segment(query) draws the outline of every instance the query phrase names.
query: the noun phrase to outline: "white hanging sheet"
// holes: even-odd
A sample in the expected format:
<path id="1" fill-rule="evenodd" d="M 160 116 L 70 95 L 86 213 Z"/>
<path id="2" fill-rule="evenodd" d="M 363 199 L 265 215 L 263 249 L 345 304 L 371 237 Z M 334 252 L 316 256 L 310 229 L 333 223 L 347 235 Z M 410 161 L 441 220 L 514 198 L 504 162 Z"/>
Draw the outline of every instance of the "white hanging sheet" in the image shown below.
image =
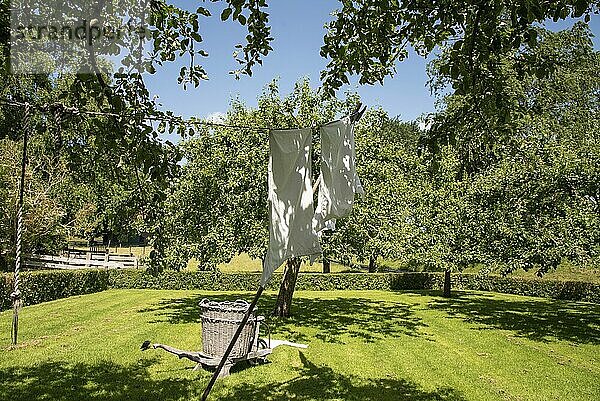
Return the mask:
<path id="1" fill-rule="evenodd" d="M 354 137 L 354 125 L 349 116 L 320 127 L 322 158 L 317 208 L 314 216 L 313 227 L 317 233 L 325 229 L 335 229 L 335 220 L 346 216 L 350 213 L 354 200 L 355 194 L 365 194 L 357 173 L 355 164 L 356 160 Z"/>
<path id="2" fill-rule="evenodd" d="M 317 234 L 312 226 L 314 211 L 311 166 L 312 130 L 308 129 L 278 130 L 272 130 L 269 134 L 270 155 L 268 169 L 268 196 L 270 219 L 269 233 L 270 233 L 268 250 L 263 265 L 261 284 L 264 287 L 276 269 L 289 258 L 301 256 L 311 256 L 315 257 L 322 252 Z"/>

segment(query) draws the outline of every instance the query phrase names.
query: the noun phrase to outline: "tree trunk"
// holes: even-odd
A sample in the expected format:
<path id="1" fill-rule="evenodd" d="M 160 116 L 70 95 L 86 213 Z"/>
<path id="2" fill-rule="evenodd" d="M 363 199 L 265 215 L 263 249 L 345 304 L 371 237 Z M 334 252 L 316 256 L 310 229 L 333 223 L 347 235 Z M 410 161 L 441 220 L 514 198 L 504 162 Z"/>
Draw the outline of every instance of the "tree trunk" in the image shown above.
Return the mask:
<path id="1" fill-rule="evenodd" d="M 323 232 L 321 239 L 322 249 L 323 247 L 322 255 L 323 273 L 330 273 L 331 271 L 331 262 L 329 258 L 328 257 L 328 248 L 329 242 L 331 235 L 331 230 L 326 229 Z"/>
<path id="2" fill-rule="evenodd" d="M 281 283 L 276 305 L 272 315 L 279 317 L 289 317 L 291 314 L 291 307 L 292 299 L 301 263 L 301 258 L 291 258 L 286 263 L 282 282 Z"/>
<path id="3" fill-rule="evenodd" d="M 323 273 L 330 273 L 331 271 L 331 264 L 329 259 L 324 256 L 323 257 L 322 263 L 323 265 Z"/>
<path id="4" fill-rule="evenodd" d="M 377 271 L 376 257 L 370 257 L 369 260 L 368 271 L 369 273 L 373 273 Z"/>
<path id="5" fill-rule="evenodd" d="M 451 273 L 449 269 L 445 271 L 444 280 L 443 297 L 450 298 L 451 296 Z"/>

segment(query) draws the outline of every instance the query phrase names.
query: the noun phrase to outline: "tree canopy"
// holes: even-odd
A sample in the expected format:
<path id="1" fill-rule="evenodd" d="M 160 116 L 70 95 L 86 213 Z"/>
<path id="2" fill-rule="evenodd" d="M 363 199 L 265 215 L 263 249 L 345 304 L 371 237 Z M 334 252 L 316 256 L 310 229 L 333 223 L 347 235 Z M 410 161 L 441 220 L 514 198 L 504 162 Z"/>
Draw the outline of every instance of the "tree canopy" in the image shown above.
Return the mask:
<path id="1" fill-rule="evenodd" d="M 492 79 L 501 66 L 496 57 L 497 54 L 517 53 L 522 47 L 534 49 L 538 43 L 536 24 L 543 24 L 548 18 L 555 21 L 583 17 L 588 22 L 592 13 L 598 13 L 600 2 L 594 1 L 566 0 L 558 1 L 536 0 L 532 1 L 504 0 L 457 2 L 447 0 L 443 1 L 355 0 L 341 0 L 342 7 L 334 13 L 334 20 L 329 25 L 320 54 L 330 60 L 321 76 L 326 88 L 336 89 L 349 82 L 349 74 L 358 74 L 361 85 L 380 82 L 395 72 L 396 63 L 408 57 L 408 47 L 412 46 L 423 57 L 433 52 L 439 47 L 449 48 L 443 71 L 451 76 L 453 89 L 460 93 L 485 93 L 493 88 L 487 79 Z M 514 57 L 516 70 L 531 68 L 526 59 Z M 551 64 L 535 66 L 536 72 L 542 76 L 550 72 Z"/>
<path id="2" fill-rule="evenodd" d="M 495 78 L 504 95 L 498 104 L 498 97 L 483 98 L 481 104 L 485 106 L 485 113 L 477 113 L 472 95 L 453 92 L 443 98 L 444 109 L 434 117 L 432 126 L 423 139 L 423 147 L 428 150 L 433 174 L 444 161 L 444 154 L 454 154 L 456 158 L 455 176 L 450 182 L 459 183 L 463 189 L 458 201 L 464 217 L 453 225 L 464 231 L 461 242 L 449 241 L 455 253 L 464 255 L 463 264 L 476 263 L 501 264 L 506 271 L 536 268 L 540 275 L 567 259 L 582 266 L 598 257 L 598 180 L 600 113 L 598 99 L 600 81 L 596 72 L 600 64 L 600 53 L 592 48 L 591 33 L 585 24 L 579 23 L 568 31 L 552 32 L 538 28 L 538 47 L 524 50 L 520 54 L 535 67 L 521 75 L 514 68 L 512 53 L 498 56 L 500 62 L 508 66 Z M 443 61 L 433 63 L 434 79 L 448 80 Z M 547 76 L 534 73 L 536 63 L 551 63 L 553 72 Z"/>
<path id="3" fill-rule="evenodd" d="M 350 110 L 356 100 L 353 96 L 344 102 L 324 98 L 313 90 L 307 80 L 302 80 L 297 83 L 293 92 L 282 98 L 276 81 L 269 85 L 258 99 L 258 107 L 252 110 L 239 101 L 233 102 L 223 121 L 224 127 L 207 127 L 181 145 L 186 163 L 182 169 L 182 173 L 166 203 L 166 211 L 160 231 L 164 237 L 165 251 L 168 260 L 180 267 L 193 256 L 206 268 L 214 268 L 218 263 L 226 262 L 239 253 L 246 252 L 256 258 L 264 258 L 268 239 L 267 188 L 268 135 L 264 127 L 308 127 L 332 120 L 341 112 Z M 318 139 L 315 134 L 314 175 L 319 173 Z"/>
<path id="4" fill-rule="evenodd" d="M 172 111 L 162 111 L 145 86 L 144 74 L 153 73 L 165 63 L 186 58 L 177 80 L 185 88 L 209 77 L 201 62 L 209 53 L 202 36 L 202 21 L 215 15 L 225 23 L 242 24 L 249 33 L 236 48 L 240 68 L 232 75 L 250 75 L 272 50 L 267 0 L 214 0 L 193 10 L 156 0 L 147 11 L 151 54 L 141 71 L 128 59 L 111 69 L 98 58 L 89 74 L 78 73 L 10 75 L 8 0 L 3 0 L 0 24 L 1 97 L 36 106 L 27 123 L 34 136 L 30 162 L 31 191 L 40 194 L 39 202 L 31 203 L 30 242 L 40 249 L 54 250 L 70 228 L 82 236 L 108 230 L 125 235 L 130 231 L 150 230 L 156 234 L 155 253 L 162 265 L 180 268 L 183 261 L 195 256 L 204 267 L 212 267 L 243 251 L 259 258 L 266 248 L 266 179 L 267 141 L 261 129 L 238 129 L 234 126 L 267 127 L 309 126 L 332 119 L 357 103 L 354 95 L 340 102 L 331 96 L 356 73 L 363 84 L 381 82 L 393 73 L 396 63 L 406 58 L 411 45 L 420 55 L 436 54 L 430 69 L 430 86 L 439 98 L 441 109 L 431 117 L 427 131 L 389 117 L 383 110 L 370 110 L 356 130 L 359 171 L 368 189 L 364 200 L 358 201 L 354 214 L 339 222 L 339 230 L 326 242 L 329 254 L 360 261 L 384 256 L 440 268 L 458 268 L 474 263 L 501 264 L 508 270 L 518 267 L 549 269 L 566 258 L 583 264 L 598 255 L 598 205 L 599 57 L 592 47 L 590 31 L 582 21 L 566 32 L 552 33 L 539 27 L 546 19 L 560 20 L 571 17 L 586 20 L 599 9 L 599 1 L 531 1 L 499 0 L 459 3 L 447 1 L 343 0 L 328 27 L 321 53 L 330 62 L 322 73 L 323 90 L 317 92 L 301 81 L 290 95 L 282 99 L 275 84 L 262 93 L 256 110 L 234 102 L 223 122 L 232 127 L 201 128 L 185 122 Z M 24 111 L 1 104 L 0 109 L 0 173 L 1 253 L 11 247 L 12 206 L 17 187 L 14 180 Z M 160 139 L 161 132 L 178 132 L 186 140 L 180 148 Z M 110 115 L 81 114 L 72 110 L 109 111 Z M 315 167 L 318 162 L 318 145 L 315 141 Z"/>

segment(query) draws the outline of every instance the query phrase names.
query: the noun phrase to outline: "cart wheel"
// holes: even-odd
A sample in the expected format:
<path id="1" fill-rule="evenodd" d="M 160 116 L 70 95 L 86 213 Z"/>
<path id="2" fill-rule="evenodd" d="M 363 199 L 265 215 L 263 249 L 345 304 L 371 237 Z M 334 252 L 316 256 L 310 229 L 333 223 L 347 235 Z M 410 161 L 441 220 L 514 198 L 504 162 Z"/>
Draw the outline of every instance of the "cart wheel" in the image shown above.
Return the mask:
<path id="1" fill-rule="evenodd" d="M 266 363 L 266 358 L 264 357 L 258 357 L 260 358 L 249 359 L 248 361 L 251 366 L 255 366 Z M 257 342 L 257 349 L 264 349 L 268 348 L 268 346 L 265 340 L 259 338 Z"/>

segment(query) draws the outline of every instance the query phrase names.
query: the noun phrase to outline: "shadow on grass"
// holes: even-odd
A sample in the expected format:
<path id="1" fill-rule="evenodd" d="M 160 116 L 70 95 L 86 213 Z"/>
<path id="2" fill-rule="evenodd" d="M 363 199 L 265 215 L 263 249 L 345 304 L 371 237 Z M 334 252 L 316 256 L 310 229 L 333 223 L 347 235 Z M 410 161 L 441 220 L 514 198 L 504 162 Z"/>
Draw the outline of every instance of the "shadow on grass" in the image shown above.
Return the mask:
<path id="1" fill-rule="evenodd" d="M 15 401 L 45 400 L 62 401 L 83 400 L 96 401 L 199 400 L 208 380 L 207 376 L 196 380 L 171 378 L 155 380 L 149 378 L 148 370 L 156 361 L 144 360 L 135 365 L 125 366 L 107 362 L 95 364 L 72 364 L 57 362 L 42 363 L 33 367 L 13 368 L 5 368 L 0 373 L 0 399 Z M 247 400 L 259 401 L 292 399 L 297 400 L 329 400 L 333 399 L 375 401 L 407 400 L 412 401 L 443 400 L 466 400 L 461 393 L 451 388 L 440 388 L 430 392 L 420 389 L 415 383 L 400 379 L 388 378 L 374 380 L 340 374 L 327 367 L 316 366 L 300 354 L 302 366 L 297 372 L 299 377 L 289 381 L 277 383 L 244 383 L 232 385 L 227 382 L 218 385 L 218 390 L 227 393 L 220 396 L 213 394 L 209 399 L 230 401 Z"/>
<path id="2" fill-rule="evenodd" d="M 381 339 L 406 335 L 411 336 L 417 336 L 426 335 L 419 330 L 427 325 L 416 315 L 409 304 L 381 301 L 365 298 L 336 298 L 332 299 L 302 298 L 297 297 L 293 302 L 293 316 L 288 319 L 273 319 L 272 326 L 275 334 L 281 334 L 299 341 L 306 341 L 305 336 L 294 331 L 294 326 L 316 329 L 317 333 L 311 336 L 326 342 L 333 343 L 343 343 L 343 337 L 347 336 L 367 342 L 374 342 Z M 270 302 L 267 310 L 271 310 L 275 304 L 274 297 Z"/>
<path id="3" fill-rule="evenodd" d="M 491 328 L 514 331 L 518 335 L 532 340 L 545 342 L 555 339 L 568 341 L 573 343 L 600 344 L 600 306 L 596 305 L 556 300 L 541 299 L 537 300 L 499 299 L 491 295 L 464 292 L 456 295 L 450 299 L 439 298 L 428 304 L 432 308 L 442 310 L 452 316 L 471 323 L 483 324 Z"/>
<path id="4" fill-rule="evenodd" d="M 226 401 L 249 400 L 332 400 L 363 401 L 386 401 L 409 400 L 415 401 L 440 400 L 448 400 L 459 401 L 467 399 L 459 392 L 451 388 L 439 388 L 433 391 L 426 391 L 420 388 L 414 383 L 406 380 L 390 378 L 382 379 L 366 379 L 361 377 L 349 375 L 343 375 L 326 366 L 318 366 L 309 361 L 302 352 L 300 354 L 302 365 L 298 372 L 300 376 L 286 382 L 257 385 L 250 385 L 244 384 L 233 387 L 226 396 L 218 398 Z"/>
<path id="5" fill-rule="evenodd" d="M 3 368 L 0 372 L 0 399 L 15 401 L 48 400 L 58 401 L 91 400 L 123 400 L 134 401 L 159 400 L 166 401 L 188 399 L 203 391 L 202 386 L 191 386 L 195 381 L 182 379 L 150 380 L 148 372 L 148 368 L 156 362 L 152 360 L 142 360 L 137 365 L 125 366 L 109 362 L 101 362 L 93 365 L 84 363 L 70 364 L 63 362 L 46 362 L 32 367 L 14 368 Z"/>
<path id="6" fill-rule="evenodd" d="M 310 339 L 298 331 L 296 327 L 318 330 L 310 336 L 331 343 L 342 343 L 344 336 L 360 339 L 366 342 L 373 342 L 380 339 L 404 335 L 415 336 L 424 335 L 419 329 L 427 325 L 413 313 L 412 306 L 401 303 L 387 302 L 364 298 L 341 298 L 327 299 L 295 297 L 293 301 L 293 316 L 288 319 L 270 318 L 269 313 L 274 307 L 277 298 L 272 295 L 263 295 L 259 303 L 259 313 L 268 317 L 267 323 L 275 336 L 289 340 L 302 342 Z M 168 322 L 174 324 L 200 322 L 200 313 L 198 304 L 202 297 L 189 297 L 180 299 L 164 299 L 154 306 L 138 311 L 142 313 L 150 313 L 153 317 L 151 322 Z M 215 301 L 234 300 L 248 295 L 231 294 L 227 295 L 211 295 L 210 299 Z"/>

